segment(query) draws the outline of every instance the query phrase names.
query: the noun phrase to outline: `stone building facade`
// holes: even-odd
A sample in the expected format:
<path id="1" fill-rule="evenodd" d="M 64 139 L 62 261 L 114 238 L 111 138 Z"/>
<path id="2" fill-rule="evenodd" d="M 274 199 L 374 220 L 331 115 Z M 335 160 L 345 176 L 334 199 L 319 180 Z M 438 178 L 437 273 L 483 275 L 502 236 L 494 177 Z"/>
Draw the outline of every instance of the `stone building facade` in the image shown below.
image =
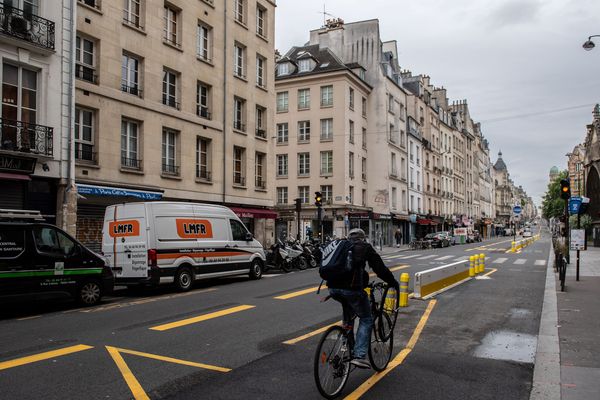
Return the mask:
<path id="1" fill-rule="evenodd" d="M 74 227 L 73 212 L 72 205 L 75 197 L 72 181 L 71 147 L 69 139 L 73 107 L 72 77 L 75 4 L 74 0 L 63 0 L 52 2 L 37 0 L 14 0 L 3 2 L 0 12 L 0 55 L 2 59 L 1 79 L 3 87 L 2 102 L 2 114 L 0 120 L 0 185 L 2 192 L 0 199 L 0 208 L 38 210 L 51 222 L 72 231 Z"/>
<path id="2" fill-rule="evenodd" d="M 584 149 L 585 155 L 584 160 L 585 178 L 585 189 L 586 197 L 590 198 L 590 202 L 588 212 L 592 219 L 592 234 L 591 241 L 594 246 L 600 246 L 600 105 L 598 104 L 594 107 L 592 123 L 587 126 L 587 132 L 584 144 Z"/>
<path id="3" fill-rule="evenodd" d="M 99 246 L 100 223 L 107 205 L 123 202 L 147 200 L 169 200 L 217 203 L 230 206 L 265 246 L 273 242 L 274 228 L 272 165 L 272 144 L 275 96 L 273 75 L 275 2 L 271 0 L 239 0 L 231 1 L 195 0 L 173 0 L 168 2 L 130 1 L 123 2 L 101 1 L 78 1 L 76 47 L 76 106 L 74 116 L 74 154 L 76 165 L 78 238 L 94 249 Z"/>

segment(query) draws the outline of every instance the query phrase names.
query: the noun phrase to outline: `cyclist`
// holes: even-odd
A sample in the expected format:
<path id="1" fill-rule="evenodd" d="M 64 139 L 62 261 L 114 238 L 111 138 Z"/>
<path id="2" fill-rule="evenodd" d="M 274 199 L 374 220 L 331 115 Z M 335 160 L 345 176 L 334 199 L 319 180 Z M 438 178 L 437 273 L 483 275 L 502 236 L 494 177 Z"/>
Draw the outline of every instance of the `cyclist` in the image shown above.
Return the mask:
<path id="1" fill-rule="evenodd" d="M 365 270 L 367 261 L 370 267 L 377 275 L 381 279 L 398 290 L 399 284 L 391 272 L 385 265 L 382 259 L 372 246 L 366 242 L 365 232 L 358 227 L 349 231 L 348 238 L 352 243 L 352 269 L 349 274 L 335 280 L 329 280 L 327 283 L 331 297 L 342 303 L 343 311 L 343 323 L 345 329 L 352 329 L 352 317 L 355 315 L 360 319 L 351 364 L 361 368 L 372 368 L 366 358 L 373 324 L 369 299 L 364 289 L 368 285 L 369 275 Z"/>

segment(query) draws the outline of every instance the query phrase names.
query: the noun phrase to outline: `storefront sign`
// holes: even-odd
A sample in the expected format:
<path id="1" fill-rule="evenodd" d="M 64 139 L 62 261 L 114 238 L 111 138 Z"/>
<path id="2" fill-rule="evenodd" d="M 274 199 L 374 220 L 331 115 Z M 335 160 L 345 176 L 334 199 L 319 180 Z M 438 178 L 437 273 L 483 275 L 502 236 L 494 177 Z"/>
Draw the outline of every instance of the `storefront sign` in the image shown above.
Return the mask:
<path id="1" fill-rule="evenodd" d="M 7 171 L 16 173 L 20 173 L 33 174 L 35 169 L 36 159 L 32 158 L 26 158 L 11 156 L 13 155 L 0 154 L 0 171 Z"/>
<path id="2" fill-rule="evenodd" d="M 158 192 L 154 192 L 134 190 L 120 188 L 100 186 L 81 184 L 77 184 L 77 193 L 83 195 L 109 196 L 124 197 L 133 197 L 145 200 L 158 200 L 162 199 L 162 193 Z"/>

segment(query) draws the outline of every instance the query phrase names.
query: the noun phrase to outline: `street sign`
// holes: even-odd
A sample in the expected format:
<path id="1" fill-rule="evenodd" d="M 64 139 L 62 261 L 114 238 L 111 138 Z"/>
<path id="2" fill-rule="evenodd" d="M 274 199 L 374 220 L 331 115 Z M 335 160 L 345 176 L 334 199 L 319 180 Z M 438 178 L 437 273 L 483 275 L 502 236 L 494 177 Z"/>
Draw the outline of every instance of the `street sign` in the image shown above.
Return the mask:
<path id="1" fill-rule="evenodd" d="M 582 198 L 580 197 L 571 197 L 568 202 L 568 209 L 570 214 L 573 215 L 577 215 L 580 211 L 580 210 L 582 203 Z"/>
<path id="2" fill-rule="evenodd" d="M 585 230 L 581 229 L 572 229 L 571 232 L 570 249 L 573 250 L 585 250 Z"/>
<path id="3" fill-rule="evenodd" d="M 522 210 L 521 206 L 517 205 L 516 204 L 513 208 L 513 212 L 515 215 L 519 215 L 520 214 Z"/>

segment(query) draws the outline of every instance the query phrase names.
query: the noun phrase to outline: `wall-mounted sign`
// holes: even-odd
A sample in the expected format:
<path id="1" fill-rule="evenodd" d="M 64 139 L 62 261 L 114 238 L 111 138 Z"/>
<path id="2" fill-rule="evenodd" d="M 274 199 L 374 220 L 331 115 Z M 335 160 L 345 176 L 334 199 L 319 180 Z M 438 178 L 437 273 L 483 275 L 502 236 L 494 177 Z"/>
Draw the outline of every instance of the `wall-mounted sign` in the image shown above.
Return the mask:
<path id="1" fill-rule="evenodd" d="M 10 155 L 4 154 L 0 154 L 0 171 L 6 171 L 16 173 L 34 174 L 33 173 L 35 169 L 36 159 L 34 158 L 30 158 L 18 157 Z"/>

